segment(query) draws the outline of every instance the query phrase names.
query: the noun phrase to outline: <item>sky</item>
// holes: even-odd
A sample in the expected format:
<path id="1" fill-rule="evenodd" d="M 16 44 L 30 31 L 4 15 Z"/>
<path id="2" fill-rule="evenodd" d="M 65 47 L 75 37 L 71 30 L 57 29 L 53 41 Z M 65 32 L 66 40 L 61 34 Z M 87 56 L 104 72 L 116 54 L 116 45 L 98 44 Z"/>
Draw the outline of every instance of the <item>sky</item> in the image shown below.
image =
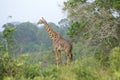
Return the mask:
<path id="1" fill-rule="evenodd" d="M 37 23 L 38 20 L 42 17 L 43 17 L 49 22 L 53 22 L 57 24 L 61 19 L 66 17 L 65 12 L 64 14 L 62 10 L 63 4 L 63 2 L 67 0 L 0 0 L 0 31 L 2 26 L 2 25 L 8 22 L 17 22 L 15 21 L 22 22 L 26 22 L 28 21 L 33 23 Z M 11 16 L 12 16 L 12 18 L 8 17 Z"/>

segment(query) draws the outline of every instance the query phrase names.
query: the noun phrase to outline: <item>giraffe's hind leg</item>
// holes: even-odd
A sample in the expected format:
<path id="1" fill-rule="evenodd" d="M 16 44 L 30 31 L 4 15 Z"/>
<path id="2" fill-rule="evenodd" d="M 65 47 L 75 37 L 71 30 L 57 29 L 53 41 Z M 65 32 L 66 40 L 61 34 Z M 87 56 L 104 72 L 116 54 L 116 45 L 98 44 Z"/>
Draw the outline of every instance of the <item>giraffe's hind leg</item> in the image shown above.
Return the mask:
<path id="1" fill-rule="evenodd" d="M 69 50 L 65 50 L 67 57 L 67 65 L 70 65 L 72 59 L 72 55 L 71 50 L 67 49 Z"/>

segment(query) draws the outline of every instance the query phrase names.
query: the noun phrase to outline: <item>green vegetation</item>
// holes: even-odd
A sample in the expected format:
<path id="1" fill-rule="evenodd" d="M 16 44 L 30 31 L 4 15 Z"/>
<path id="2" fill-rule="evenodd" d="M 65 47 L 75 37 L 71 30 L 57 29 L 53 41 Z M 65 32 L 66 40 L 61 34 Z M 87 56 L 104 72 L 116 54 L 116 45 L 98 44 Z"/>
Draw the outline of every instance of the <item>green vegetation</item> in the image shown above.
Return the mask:
<path id="1" fill-rule="evenodd" d="M 6 66 L 4 66 L 4 72 L 3 70 L 0 74 L 4 74 L 2 78 L 1 79 L 3 78 L 3 80 L 27 80 L 25 79 L 34 80 L 69 80 L 104 80 L 119 80 L 120 78 L 120 54 L 120 48 L 117 47 L 113 49 L 108 57 L 108 60 L 106 61 L 108 64 L 108 66 L 102 65 L 101 64 L 101 60 L 98 60 L 92 55 L 91 54 L 85 55 L 80 56 L 80 58 L 73 61 L 70 66 L 66 66 L 64 65 L 58 68 L 56 66 L 54 63 L 49 63 L 53 61 L 54 62 L 55 62 L 52 57 L 53 57 L 53 55 L 45 58 L 43 60 L 47 61 L 46 62 L 42 62 L 39 57 L 40 57 L 42 54 L 44 58 L 45 57 L 47 53 L 46 51 L 46 54 L 37 53 L 39 54 L 25 54 L 21 55 L 17 58 L 13 59 L 9 58 L 8 57 L 4 55 L 4 64 L 6 64 Z M 52 54 L 52 52 L 50 53 L 49 51 L 49 54 Z M 44 67 L 47 65 L 49 67 Z M 34 57 L 31 57 L 32 56 Z"/>
<path id="2" fill-rule="evenodd" d="M 120 7 L 119 0 L 109 1 L 111 0 L 96 0 L 90 3 L 85 0 L 69 0 L 65 2 L 64 1 L 64 5 L 63 10 L 67 12 L 68 14 L 67 13 L 68 18 L 66 19 L 62 19 L 58 22 L 59 26 L 59 27 L 55 24 L 50 22 L 51 27 L 55 29 L 54 30 L 58 32 L 64 37 L 71 40 L 73 44 L 73 51 L 72 49 L 73 56 L 73 60 L 71 64 L 72 65 L 66 66 L 66 58 L 64 52 L 62 52 L 62 56 L 63 62 L 64 64 L 57 68 L 55 58 L 55 54 L 52 48 L 52 42 L 45 29 L 43 26 L 38 27 L 38 26 L 32 23 L 28 22 L 13 24 L 15 23 L 9 23 L 3 26 L 5 28 L 3 32 L 0 32 L 0 80 L 120 80 L 120 26 L 120 11 Z M 113 15 L 115 11 L 119 15 L 115 16 Z"/>

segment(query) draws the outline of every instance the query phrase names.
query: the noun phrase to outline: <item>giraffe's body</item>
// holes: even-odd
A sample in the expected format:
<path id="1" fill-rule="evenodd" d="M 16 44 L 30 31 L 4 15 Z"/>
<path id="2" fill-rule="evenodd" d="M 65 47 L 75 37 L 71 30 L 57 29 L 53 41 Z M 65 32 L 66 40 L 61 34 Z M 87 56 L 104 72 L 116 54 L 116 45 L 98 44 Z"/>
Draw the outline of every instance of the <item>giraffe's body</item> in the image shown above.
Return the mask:
<path id="1" fill-rule="evenodd" d="M 53 46 L 56 56 L 56 60 L 57 66 L 62 63 L 61 55 L 61 51 L 65 51 L 67 56 L 67 65 L 70 64 L 70 63 L 72 59 L 72 52 L 71 54 L 72 49 L 72 45 L 68 40 L 64 39 L 61 35 L 54 31 L 46 21 L 42 18 L 42 19 L 39 20 L 38 24 L 44 24 L 45 25 L 45 29 L 46 29 L 49 35 L 53 41 Z"/>

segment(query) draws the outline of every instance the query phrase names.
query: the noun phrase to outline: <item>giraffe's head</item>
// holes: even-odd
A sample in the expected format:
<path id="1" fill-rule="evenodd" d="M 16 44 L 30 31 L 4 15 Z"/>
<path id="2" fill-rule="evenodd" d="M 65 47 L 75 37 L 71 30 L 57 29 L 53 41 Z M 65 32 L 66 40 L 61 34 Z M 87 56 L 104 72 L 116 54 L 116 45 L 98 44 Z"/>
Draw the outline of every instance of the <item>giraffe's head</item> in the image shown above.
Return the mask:
<path id="1" fill-rule="evenodd" d="M 47 23 L 45 19 L 42 17 L 42 19 L 41 19 L 36 23 L 39 24 L 46 24 Z"/>

